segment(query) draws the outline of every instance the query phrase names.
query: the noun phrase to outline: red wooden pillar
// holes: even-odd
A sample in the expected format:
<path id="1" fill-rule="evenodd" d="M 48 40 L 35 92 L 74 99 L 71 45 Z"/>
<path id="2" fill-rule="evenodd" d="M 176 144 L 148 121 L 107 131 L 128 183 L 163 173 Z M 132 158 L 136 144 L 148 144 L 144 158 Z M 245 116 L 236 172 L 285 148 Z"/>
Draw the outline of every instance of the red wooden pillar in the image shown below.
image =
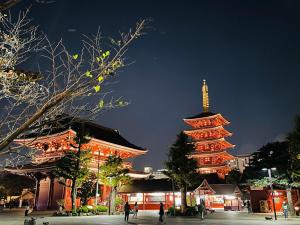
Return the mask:
<path id="1" fill-rule="evenodd" d="M 53 199 L 54 183 L 54 177 L 52 176 L 50 176 L 50 184 L 49 188 L 48 201 L 47 208 L 50 209 L 52 208 Z"/>
<path id="2" fill-rule="evenodd" d="M 145 210 L 145 194 L 143 192 L 143 210 Z"/>
<path id="3" fill-rule="evenodd" d="M 167 194 L 165 192 L 165 209 L 169 208 L 167 206 Z"/>
<path id="4" fill-rule="evenodd" d="M 34 209 L 36 210 L 38 206 L 39 195 L 40 189 L 40 178 L 36 178 L 36 187 L 35 194 L 34 205 Z"/>

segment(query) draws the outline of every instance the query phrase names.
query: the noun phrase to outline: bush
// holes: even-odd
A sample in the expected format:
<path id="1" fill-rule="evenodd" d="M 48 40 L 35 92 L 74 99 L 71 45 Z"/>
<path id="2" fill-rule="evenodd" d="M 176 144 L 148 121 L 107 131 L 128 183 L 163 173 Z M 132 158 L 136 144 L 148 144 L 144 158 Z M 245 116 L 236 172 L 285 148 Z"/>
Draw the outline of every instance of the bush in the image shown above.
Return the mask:
<path id="1" fill-rule="evenodd" d="M 167 215 L 174 216 L 174 210 L 175 212 L 174 207 L 169 207 L 168 210 Z"/>
<path id="2" fill-rule="evenodd" d="M 186 216 L 194 216 L 198 213 L 197 212 L 195 208 L 196 207 L 187 207 L 186 214 Z"/>
<path id="3" fill-rule="evenodd" d="M 82 206 L 76 211 L 79 212 L 84 213 L 88 213 L 89 212 L 89 208 L 86 206 Z"/>
<path id="4" fill-rule="evenodd" d="M 107 206 L 99 205 L 100 206 L 96 206 L 96 211 L 99 212 L 107 212 L 108 211 L 108 207 Z"/>

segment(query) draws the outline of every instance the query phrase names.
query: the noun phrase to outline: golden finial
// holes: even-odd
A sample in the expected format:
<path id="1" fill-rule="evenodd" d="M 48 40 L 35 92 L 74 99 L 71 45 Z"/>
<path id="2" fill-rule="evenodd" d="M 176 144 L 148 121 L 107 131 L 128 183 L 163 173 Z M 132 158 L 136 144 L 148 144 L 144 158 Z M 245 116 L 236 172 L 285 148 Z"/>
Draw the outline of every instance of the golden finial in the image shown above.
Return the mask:
<path id="1" fill-rule="evenodd" d="M 208 87 L 206 83 L 206 81 L 204 78 L 202 88 L 202 92 L 203 108 L 203 112 L 208 112 L 209 110 L 209 100 L 208 91 Z"/>

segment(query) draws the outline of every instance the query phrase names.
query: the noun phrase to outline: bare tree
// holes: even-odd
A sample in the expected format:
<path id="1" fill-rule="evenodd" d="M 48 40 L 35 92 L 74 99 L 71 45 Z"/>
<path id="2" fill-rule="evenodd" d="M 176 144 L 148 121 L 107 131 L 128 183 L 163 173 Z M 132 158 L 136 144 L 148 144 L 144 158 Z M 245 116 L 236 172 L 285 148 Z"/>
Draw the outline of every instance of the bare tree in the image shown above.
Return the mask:
<path id="1" fill-rule="evenodd" d="M 0 15 L 0 24 L 1 28 L 0 39 L 0 118 L 0 156 L 17 150 L 9 145 L 19 136 L 30 129 L 42 129 L 46 121 L 53 119 L 62 114 L 74 115 L 83 114 L 89 117 L 97 115 L 101 111 L 112 108 L 125 106 L 127 103 L 120 98 L 108 97 L 111 92 L 104 87 L 107 80 L 119 74 L 120 70 L 128 64 L 125 55 L 130 44 L 142 35 L 148 20 L 142 20 L 136 23 L 135 29 L 120 34 L 120 38 L 116 40 L 111 38 L 106 43 L 99 30 L 94 36 L 84 36 L 79 52 L 70 52 L 61 40 L 56 43 L 51 43 L 47 37 L 38 34 L 38 27 L 31 25 L 31 21 L 27 19 L 27 12 L 21 13 L 15 21 L 11 16 Z M 23 63 L 31 53 L 41 54 L 43 66 L 36 72 L 25 71 L 16 69 L 17 66 Z"/>
<path id="2" fill-rule="evenodd" d="M 0 12 L 7 10 L 11 8 L 17 4 L 18 3 L 22 1 L 23 0 L 6 0 L 0 3 Z"/>

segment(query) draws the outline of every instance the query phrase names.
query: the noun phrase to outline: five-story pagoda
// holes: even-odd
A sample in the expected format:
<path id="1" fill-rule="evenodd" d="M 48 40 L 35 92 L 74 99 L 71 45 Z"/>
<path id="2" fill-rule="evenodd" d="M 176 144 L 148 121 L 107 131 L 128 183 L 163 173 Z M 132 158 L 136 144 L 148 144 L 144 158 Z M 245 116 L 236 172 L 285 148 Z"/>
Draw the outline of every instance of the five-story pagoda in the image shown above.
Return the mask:
<path id="1" fill-rule="evenodd" d="M 217 173 L 219 177 L 224 179 L 230 170 L 228 163 L 228 161 L 234 159 L 234 156 L 230 155 L 227 151 L 227 149 L 235 147 L 224 139 L 228 137 L 232 135 L 232 134 L 222 127 L 230 123 L 219 113 L 213 113 L 209 111 L 209 104 L 208 87 L 204 79 L 203 82 L 202 91 L 203 103 L 203 112 L 195 116 L 184 119 L 184 122 L 193 127 L 193 129 L 185 132 L 189 137 L 191 137 L 195 146 L 195 152 L 189 156 L 195 158 L 198 162 L 198 171 L 203 174 Z"/>

